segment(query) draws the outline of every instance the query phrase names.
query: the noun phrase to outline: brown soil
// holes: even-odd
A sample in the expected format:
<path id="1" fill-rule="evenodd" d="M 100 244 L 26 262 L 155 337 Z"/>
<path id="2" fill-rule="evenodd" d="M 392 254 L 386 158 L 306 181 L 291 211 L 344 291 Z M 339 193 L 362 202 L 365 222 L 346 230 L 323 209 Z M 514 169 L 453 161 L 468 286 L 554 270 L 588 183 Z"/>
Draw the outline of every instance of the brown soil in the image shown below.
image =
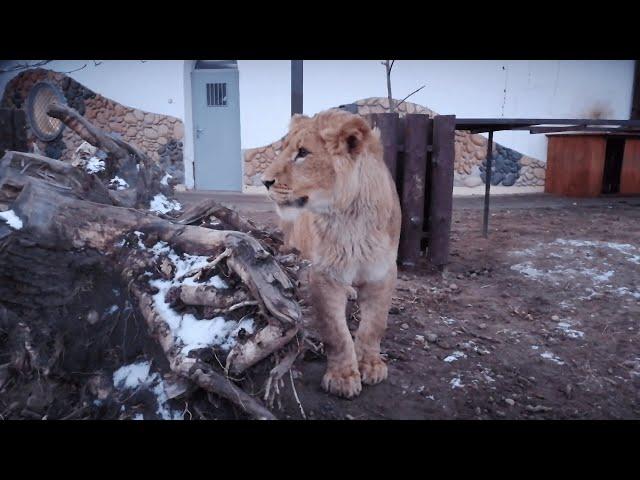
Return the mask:
<path id="1" fill-rule="evenodd" d="M 489 240 L 480 236 L 481 211 L 475 210 L 456 210 L 452 230 L 452 261 L 444 275 L 428 273 L 424 270 L 401 273 L 383 346 L 389 367 L 389 379 L 376 386 L 365 386 L 360 397 L 345 401 L 323 393 L 319 386 L 325 365 L 324 359 L 316 357 L 297 363 L 296 390 L 308 418 L 317 419 L 638 419 L 640 410 L 640 201 L 625 204 L 576 207 L 500 210 L 492 214 Z M 289 384 L 282 416 L 288 418 L 302 418 Z M 584 245 L 584 241 L 614 242 L 632 247 L 619 247 L 596 243 Z M 527 274 L 510 268 L 523 263 Z"/>
<path id="2" fill-rule="evenodd" d="M 309 352 L 295 363 L 293 374 L 296 391 L 308 419 L 636 419 L 640 417 L 640 199 L 627 202 L 525 207 L 507 204 L 492 214 L 489 240 L 481 237 L 481 212 L 476 208 L 457 208 L 453 215 L 451 263 L 444 274 L 430 272 L 425 268 L 401 272 L 382 349 L 389 366 L 389 379 L 376 386 L 364 386 L 361 396 L 348 401 L 324 393 L 319 386 L 327 360 Z M 95 290 L 81 293 L 75 305 L 56 313 L 66 328 L 62 355 L 58 354 L 49 379 L 38 376 L 10 376 L 0 368 L 0 418 L 130 418 L 144 411 L 145 418 L 153 418 L 157 406 L 149 392 L 117 395 L 99 406 L 85 379 L 101 374 L 108 379 L 117 367 L 143 358 L 152 360 L 154 371 L 169 370 L 157 346 L 144 337 L 144 322 L 135 314 L 122 294 L 112 288 L 117 283 L 108 272 L 96 278 Z M 188 400 L 171 400 L 171 408 L 184 413 L 184 418 L 245 418 L 236 408 L 200 391 L 191 395 Z M 279 408 L 273 412 L 282 419 L 303 418 L 287 374 Z M 11 320 L 0 311 L 0 367 L 11 360 L 7 334 Z M 102 314 L 97 326 L 90 327 L 83 320 L 88 304 L 101 313 L 113 304 L 120 306 L 117 315 Z M 243 213 L 260 222 L 274 220 L 270 208 L 237 205 Z M 258 393 L 263 382 L 243 383 L 244 389 Z M 44 352 L 56 351 L 53 334 Z M 33 323 L 36 332 L 38 318 L 21 320 Z"/>

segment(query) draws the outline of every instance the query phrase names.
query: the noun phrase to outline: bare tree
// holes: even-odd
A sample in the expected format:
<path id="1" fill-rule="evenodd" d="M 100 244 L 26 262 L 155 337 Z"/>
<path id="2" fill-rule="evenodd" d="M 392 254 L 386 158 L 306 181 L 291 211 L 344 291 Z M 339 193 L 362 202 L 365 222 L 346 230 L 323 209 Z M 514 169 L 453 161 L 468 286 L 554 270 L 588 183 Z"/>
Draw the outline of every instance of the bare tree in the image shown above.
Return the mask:
<path id="1" fill-rule="evenodd" d="M 0 69 L 0 74 L 12 72 L 25 70 L 33 68 L 37 68 L 45 65 L 53 61 L 51 60 L 43 60 L 38 62 L 32 63 L 26 62 L 22 63 L 18 63 L 8 68 L 4 68 Z"/>
<path id="2" fill-rule="evenodd" d="M 415 90 L 405 97 L 395 106 L 392 94 L 391 79 L 391 72 L 395 62 L 395 60 L 386 60 L 381 62 L 385 67 L 386 72 L 387 88 L 387 93 L 389 105 L 389 112 L 392 113 L 396 112 L 399 106 L 403 103 L 410 97 L 425 87 L 425 84 Z"/>
<path id="3" fill-rule="evenodd" d="M 385 65 L 386 72 L 387 86 L 387 92 L 389 104 L 389 112 L 394 114 L 395 110 L 393 101 L 391 85 L 391 73 L 395 60 L 386 60 L 381 64 Z"/>

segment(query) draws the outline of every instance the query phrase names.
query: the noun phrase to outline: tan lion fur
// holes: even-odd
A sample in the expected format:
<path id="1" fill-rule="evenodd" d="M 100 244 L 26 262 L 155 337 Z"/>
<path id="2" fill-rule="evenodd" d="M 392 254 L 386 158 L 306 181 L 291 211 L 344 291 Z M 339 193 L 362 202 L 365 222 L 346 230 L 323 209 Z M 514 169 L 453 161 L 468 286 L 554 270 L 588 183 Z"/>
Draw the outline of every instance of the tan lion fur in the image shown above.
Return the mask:
<path id="1" fill-rule="evenodd" d="M 389 307 L 397 276 L 396 260 L 401 220 L 400 206 L 394 182 L 384 162 L 379 132 L 371 129 L 362 117 L 340 110 L 327 110 L 311 118 L 299 115 L 293 117 L 281 154 L 263 174 L 263 181 L 269 188 L 269 196 L 276 203 L 287 246 L 297 248 L 312 264 L 309 282 L 309 289 L 317 323 L 327 352 L 328 364 L 322 383 L 326 390 L 345 397 L 353 397 L 361 392 L 361 383 L 374 384 L 387 378 L 387 367 L 380 355 L 380 342 L 385 332 Z M 362 319 L 353 341 L 344 316 L 347 296 L 352 294 L 356 290 Z M 301 148 L 309 152 L 304 158 L 296 158 Z"/>

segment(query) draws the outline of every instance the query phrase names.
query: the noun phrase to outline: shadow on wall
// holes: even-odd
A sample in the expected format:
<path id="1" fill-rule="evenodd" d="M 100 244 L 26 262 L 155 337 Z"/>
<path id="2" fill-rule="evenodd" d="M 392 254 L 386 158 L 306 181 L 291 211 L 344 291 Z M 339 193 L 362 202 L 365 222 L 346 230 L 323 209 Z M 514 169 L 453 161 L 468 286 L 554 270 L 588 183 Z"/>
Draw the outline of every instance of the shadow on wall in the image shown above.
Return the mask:
<path id="1" fill-rule="evenodd" d="M 493 152 L 494 160 L 491 185 L 518 186 L 543 186 L 545 181 L 546 164 L 538 159 L 526 156 L 494 142 Z M 476 187 L 485 183 L 487 139 L 481 135 L 456 130 L 455 143 L 454 186 L 465 187 Z M 244 183 L 248 186 L 261 186 L 260 175 L 282 150 L 282 138 L 267 146 L 244 150 Z M 388 112 L 389 104 L 388 98 L 375 97 L 354 101 L 359 115 Z M 428 108 L 411 102 L 403 102 L 398 109 L 400 116 L 410 113 L 427 114 L 431 117 L 438 114 Z"/>
<path id="2" fill-rule="evenodd" d="M 73 79 L 62 73 L 55 72 L 45 69 L 38 68 L 26 70 L 15 77 L 7 84 L 0 105 L 3 108 L 25 109 L 28 96 L 32 86 L 44 81 L 54 84 L 61 90 L 69 105 L 99 128 L 134 144 L 144 151 L 172 177 L 169 181 L 172 185 L 184 184 L 183 140 L 184 134 L 184 126 L 182 121 L 175 117 L 147 112 L 125 106 L 92 91 Z M 64 127 L 61 136 L 50 142 L 42 142 L 28 127 L 27 132 L 27 145 L 33 151 L 34 145 L 48 157 L 66 161 L 70 161 L 76 149 L 84 141 L 69 129 Z"/>

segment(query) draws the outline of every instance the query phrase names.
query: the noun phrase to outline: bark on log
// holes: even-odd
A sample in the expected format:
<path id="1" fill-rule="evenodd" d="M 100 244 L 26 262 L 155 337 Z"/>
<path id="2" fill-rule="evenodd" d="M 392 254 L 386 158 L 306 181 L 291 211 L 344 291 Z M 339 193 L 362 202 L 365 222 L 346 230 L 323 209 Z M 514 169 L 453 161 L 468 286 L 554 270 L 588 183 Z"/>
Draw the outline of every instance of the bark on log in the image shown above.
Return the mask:
<path id="1" fill-rule="evenodd" d="M 148 155 L 135 146 L 96 127 L 75 110 L 72 108 L 54 101 L 47 110 L 47 114 L 60 120 L 84 140 L 97 147 L 110 155 L 108 162 L 115 164 L 109 166 L 118 176 L 126 181 L 133 188 L 117 191 L 109 191 L 116 205 L 134 207 L 148 207 L 150 199 L 159 192 L 171 196 L 171 190 L 160 183 L 163 173 L 158 166 L 150 159 Z"/>
<path id="2" fill-rule="evenodd" d="M 227 369 L 236 374 L 241 373 L 290 341 L 297 333 L 301 319 L 301 312 L 295 296 L 295 287 L 274 256 L 250 235 L 241 231 L 217 230 L 189 225 L 186 217 L 177 223 L 146 211 L 123 207 L 96 177 L 62 162 L 37 155 L 8 151 L 0 162 L 0 210 L 10 209 L 23 221 L 22 229 L 15 230 L 0 221 L 0 301 L 8 305 L 21 305 L 26 308 L 36 296 L 43 305 L 57 301 L 63 304 L 73 292 L 66 291 L 69 285 L 42 277 L 43 272 L 60 276 L 60 269 L 73 269 L 76 265 L 57 263 L 61 255 L 72 254 L 76 263 L 121 272 L 122 278 L 136 300 L 152 334 L 162 346 L 174 372 L 237 404 L 254 418 L 275 418 L 261 404 L 234 385 L 211 365 L 197 356 L 183 354 L 170 331 L 169 322 L 154 305 L 146 273 L 153 264 L 152 255 L 127 245 L 126 239 L 136 232 L 146 238 L 148 245 L 164 242 L 177 252 L 213 257 L 224 251 L 230 252 L 219 261 L 244 284 L 253 299 L 259 306 L 267 325 L 245 341 L 236 344 L 227 356 Z M 63 117 L 85 135 L 101 135 L 80 119 Z M 106 138 L 93 139 L 117 155 L 126 147 Z M 29 246 L 52 254 L 49 265 L 39 253 L 35 261 L 29 261 Z M 239 218 L 227 214 L 227 220 L 245 230 L 254 227 Z"/>

